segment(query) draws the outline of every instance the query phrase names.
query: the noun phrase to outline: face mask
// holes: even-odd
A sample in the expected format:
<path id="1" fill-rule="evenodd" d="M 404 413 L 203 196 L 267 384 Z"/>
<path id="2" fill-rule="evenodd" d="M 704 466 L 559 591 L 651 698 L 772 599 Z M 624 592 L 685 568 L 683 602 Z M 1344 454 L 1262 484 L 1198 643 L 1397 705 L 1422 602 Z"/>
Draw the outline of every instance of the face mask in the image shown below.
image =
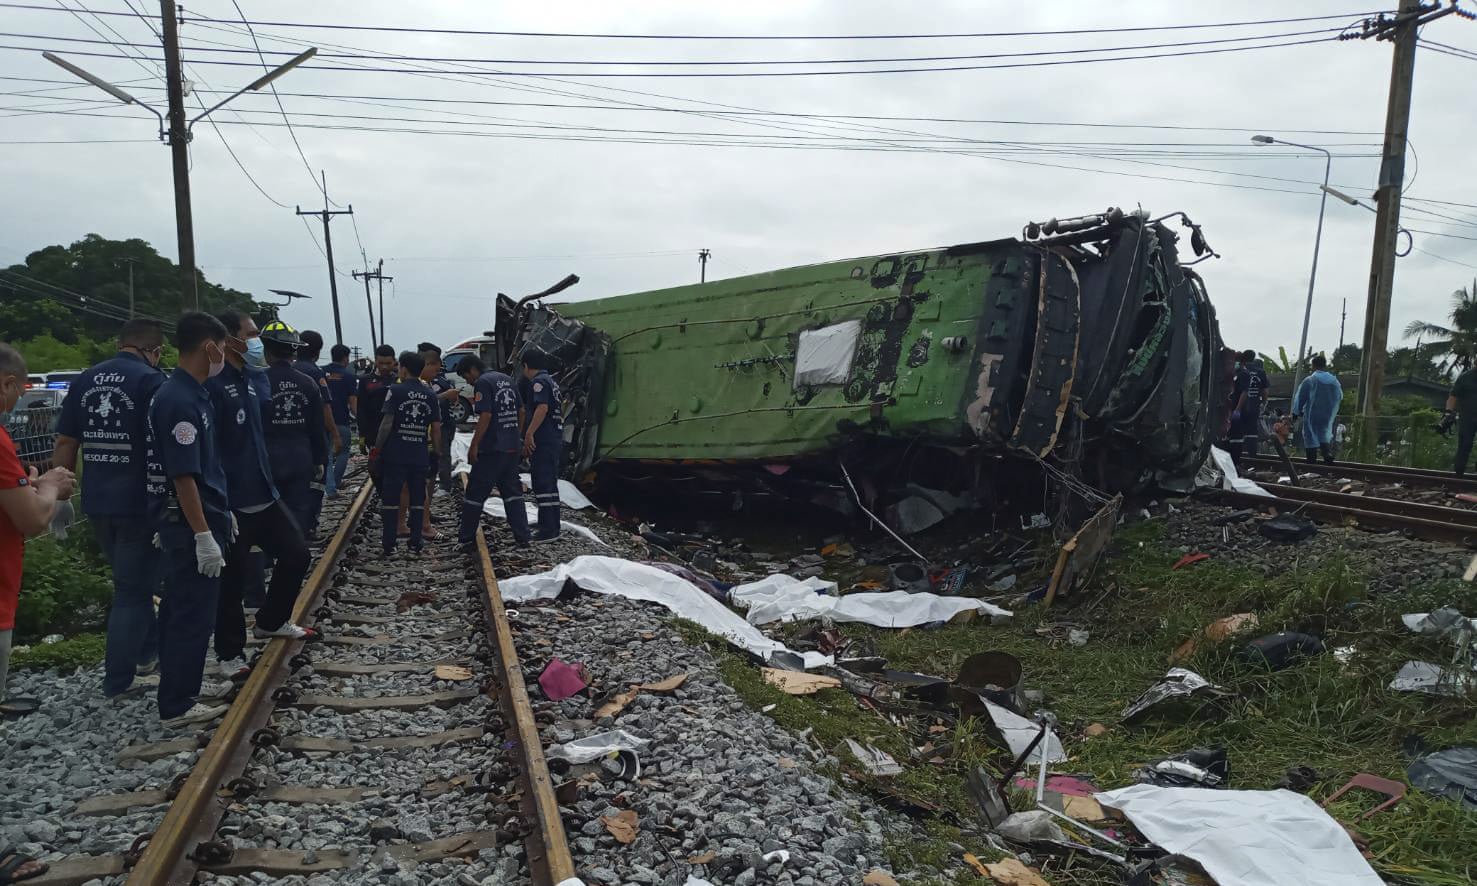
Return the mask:
<path id="1" fill-rule="evenodd" d="M 264 353 L 264 344 L 260 338 L 252 338 L 246 340 L 245 362 L 251 366 L 260 367 L 265 367 L 266 363 Z"/>
<path id="2" fill-rule="evenodd" d="M 221 373 L 225 364 L 224 352 L 220 349 L 220 345 L 216 345 L 221 355 L 219 361 L 212 359 L 210 360 L 208 374 L 209 377 L 215 377 Z"/>

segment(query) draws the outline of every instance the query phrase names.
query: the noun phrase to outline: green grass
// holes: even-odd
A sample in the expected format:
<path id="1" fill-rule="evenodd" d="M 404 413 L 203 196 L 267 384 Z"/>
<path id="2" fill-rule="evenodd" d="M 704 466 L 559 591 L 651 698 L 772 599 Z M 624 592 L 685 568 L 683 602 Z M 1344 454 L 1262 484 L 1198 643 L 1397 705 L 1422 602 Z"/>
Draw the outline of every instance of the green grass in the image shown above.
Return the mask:
<path id="1" fill-rule="evenodd" d="M 952 676 L 967 655 L 988 650 L 1006 651 L 1023 661 L 1026 687 L 1044 691 L 1072 760 L 1056 770 L 1090 775 L 1104 789 L 1130 784 L 1132 770 L 1145 762 L 1197 746 L 1220 745 L 1229 749 L 1232 788 L 1271 789 L 1292 765 L 1313 766 L 1322 778 L 1310 795 L 1320 801 L 1358 771 L 1403 780 L 1402 740 L 1419 733 L 1433 748 L 1477 742 L 1477 703 L 1390 692 L 1385 687 L 1403 662 L 1412 658 L 1448 661 L 1451 645 L 1408 634 L 1398 614 L 1449 605 L 1477 613 L 1477 591 L 1456 581 L 1411 589 L 1397 599 L 1368 600 L 1358 568 L 1340 555 L 1271 576 L 1217 559 L 1171 570 L 1180 553 L 1165 550 L 1157 522 L 1123 529 L 1090 591 L 1048 611 L 1023 606 L 1008 625 L 970 624 L 898 631 L 843 625 L 847 637 L 872 640 L 892 668 Z M 811 697 L 789 697 L 763 683 L 756 668 L 715 641 L 725 679 L 753 706 L 778 705 L 770 715 L 793 731 L 812 727 L 817 740 L 853 771 L 843 738 L 867 741 L 891 753 L 908 768 L 888 786 L 893 792 L 928 799 L 943 809 L 926 824 L 929 840 L 889 846 L 894 863 L 925 863 L 951 871 L 964 867 L 948 844 L 960 843 L 987 861 L 993 859 L 970 834 L 981 822 L 963 788 L 964 772 L 981 762 L 1000 767 L 1007 755 L 986 745 L 969 723 L 943 735 L 911 734 L 858 704 L 848 693 L 833 689 Z M 1351 646 L 1357 651 L 1343 664 L 1328 654 L 1274 674 L 1235 657 L 1236 641 L 1199 651 L 1183 665 L 1236 693 L 1233 699 L 1185 718 L 1151 720 L 1131 730 L 1120 725 L 1121 710 L 1167 669 L 1169 652 L 1212 620 L 1240 612 L 1257 612 L 1261 622 L 1253 635 L 1292 629 L 1318 633 L 1331 648 Z M 1397 808 L 1359 823 L 1378 868 L 1391 882 L 1432 886 L 1471 883 L 1477 875 L 1477 812 L 1412 791 Z M 1042 873 L 1059 886 L 1122 882 L 1098 866 L 1050 858 Z M 1086 647 L 1053 642 L 1037 631 L 1065 621 L 1092 632 Z M 943 766 L 912 759 L 909 750 L 930 739 L 954 744 Z M 1351 822 L 1369 805 L 1361 798 L 1334 807 L 1334 815 Z M 1081 737 L 1092 722 L 1110 727 L 1098 738 Z M 882 786 L 863 778 L 862 785 L 876 796 Z"/>
<path id="2" fill-rule="evenodd" d="M 10 661 L 10 668 L 17 670 L 40 670 L 51 669 L 70 670 L 80 667 L 91 667 L 102 661 L 105 648 L 105 635 L 101 633 L 86 633 L 70 637 L 53 644 L 36 643 L 23 650 L 14 651 Z"/>

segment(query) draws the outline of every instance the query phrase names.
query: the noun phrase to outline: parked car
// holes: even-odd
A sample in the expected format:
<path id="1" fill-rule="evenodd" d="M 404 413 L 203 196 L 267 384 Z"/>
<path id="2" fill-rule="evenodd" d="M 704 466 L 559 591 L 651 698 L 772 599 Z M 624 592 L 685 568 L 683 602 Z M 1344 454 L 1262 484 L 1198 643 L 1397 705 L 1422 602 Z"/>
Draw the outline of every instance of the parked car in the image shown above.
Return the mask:
<path id="1" fill-rule="evenodd" d="M 443 370 L 457 387 L 459 398 L 451 405 L 451 414 L 455 423 L 460 424 L 469 420 L 472 416 L 473 388 L 455 372 L 457 366 L 465 357 L 482 355 L 485 349 L 489 349 L 495 340 L 494 336 L 486 335 L 465 340 L 447 349 L 443 354 Z"/>
<path id="2" fill-rule="evenodd" d="M 44 377 L 44 386 L 49 389 L 56 389 L 65 391 L 76 378 L 87 370 L 79 369 L 77 370 L 59 370 L 46 373 Z"/>
<path id="3" fill-rule="evenodd" d="M 42 374 L 28 374 L 27 379 L 27 388 L 44 387 L 45 383 L 45 376 Z"/>

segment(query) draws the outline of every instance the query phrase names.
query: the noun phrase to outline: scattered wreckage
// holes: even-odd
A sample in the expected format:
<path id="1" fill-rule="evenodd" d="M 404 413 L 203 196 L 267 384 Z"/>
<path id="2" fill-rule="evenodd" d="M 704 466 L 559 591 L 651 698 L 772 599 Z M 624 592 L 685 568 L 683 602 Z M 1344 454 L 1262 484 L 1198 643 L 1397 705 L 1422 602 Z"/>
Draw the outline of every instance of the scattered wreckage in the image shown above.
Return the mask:
<path id="1" fill-rule="evenodd" d="M 1216 318 L 1201 278 L 1187 266 L 1214 255 L 1199 229 L 1181 212 L 1158 218 L 1112 209 L 1100 214 L 1027 226 L 1021 237 L 817 264 L 676 288 L 555 304 L 545 300 L 579 278 L 518 301 L 498 296 L 493 364 L 509 365 L 530 347 L 555 355 L 566 409 L 566 475 L 600 482 L 659 483 L 664 495 L 727 490 L 808 501 L 852 513 L 870 503 L 901 531 L 926 527 L 967 504 L 1026 515 L 1042 512 L 1042 473 L 1113 494 L 1153 486 L 1188 491 L 1222 425 L 1228 380 Z M 1169 221 L 1177 217 L 1188 230 L 1196 261 L 1181 264 Z M 862 488 L 839 482 L 848 464 Z"/>

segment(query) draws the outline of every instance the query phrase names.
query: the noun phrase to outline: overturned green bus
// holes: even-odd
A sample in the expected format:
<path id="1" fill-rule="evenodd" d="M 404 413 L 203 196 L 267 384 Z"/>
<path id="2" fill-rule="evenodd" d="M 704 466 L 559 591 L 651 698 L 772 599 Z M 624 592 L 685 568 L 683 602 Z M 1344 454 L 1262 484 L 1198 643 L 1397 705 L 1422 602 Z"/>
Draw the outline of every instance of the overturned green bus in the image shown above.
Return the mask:
<path id="1" fill-rule="evenodd" d="M 1215 315 L 1200 277 L 1179 260 L 1179 231 L 1188 231 L 1196 261 L 1213 255 L 1199 228 L 1180 212 L 1163 218 L 1113 211 L 1025 227 L 1022 237 L 824 263 L 681 287 L 572 302 L 498 298 L 498 362 L 515 364 L 522 349 L 537 348 L 555 355 L 566 400 L 566 439 L 570 473 L 709 478 L 777 486 L 804 478 L 835 477 L 839 464 L 867 474 L 875 485 L 913 483 L 934 488 L 976 487 L 1014 465 L 1047 463 L 1108 490 L 1189 485 L 1224 417 L 1225 364 Z"/>

